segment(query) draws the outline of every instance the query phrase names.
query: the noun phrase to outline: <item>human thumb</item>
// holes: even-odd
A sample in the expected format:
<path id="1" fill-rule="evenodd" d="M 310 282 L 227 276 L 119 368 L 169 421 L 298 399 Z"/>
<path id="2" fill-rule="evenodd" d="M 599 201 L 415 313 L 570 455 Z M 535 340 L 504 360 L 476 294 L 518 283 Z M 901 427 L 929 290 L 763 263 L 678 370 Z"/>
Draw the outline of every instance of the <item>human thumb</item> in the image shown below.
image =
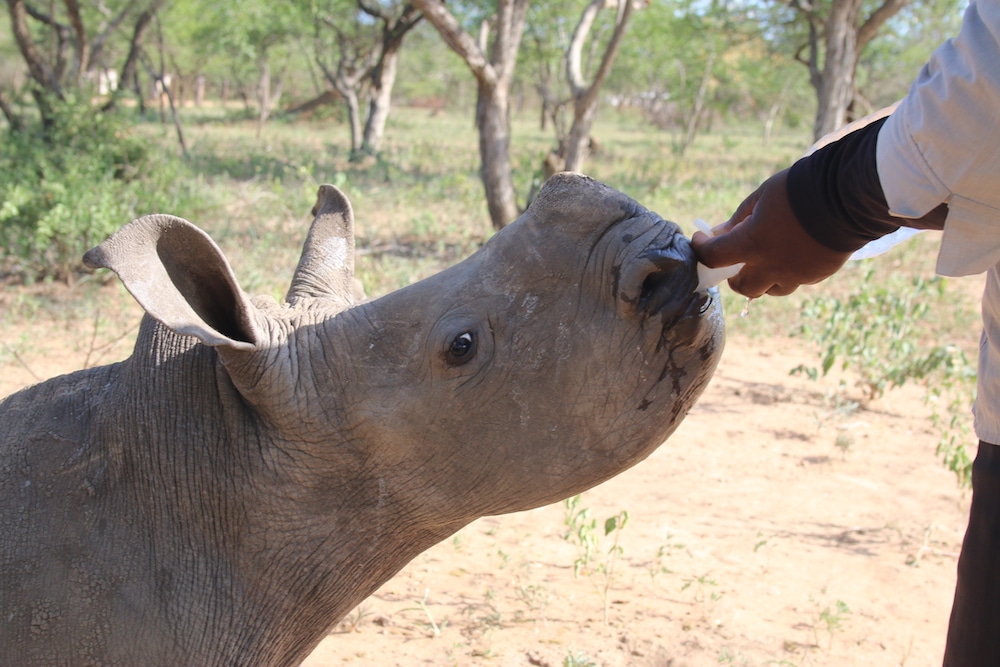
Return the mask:
<path id="1" fill-rule="evenodd" d="M 691 240 L 692 249 L 699 262 L 710 268 L 716 268 L 734 265 L 746 261 L 746 239 L 742 238 L 745 234 L 742 225 L 736 225 L 721 233 L 717 232 L 712 236 L 700 231 L 695 232 Z"/>

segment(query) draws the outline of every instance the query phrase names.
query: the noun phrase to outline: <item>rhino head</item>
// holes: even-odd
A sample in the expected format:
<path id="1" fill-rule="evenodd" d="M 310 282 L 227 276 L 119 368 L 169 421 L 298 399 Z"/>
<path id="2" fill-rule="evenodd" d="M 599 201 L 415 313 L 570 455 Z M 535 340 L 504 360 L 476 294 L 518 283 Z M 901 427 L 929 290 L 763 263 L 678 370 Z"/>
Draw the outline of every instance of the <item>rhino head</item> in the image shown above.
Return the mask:
<path id="1" fill-rule="evenodd" d="M 695 257 L 680 230 L 624 195 L 579 174 L 561 174 L 550 179 L 527 211 L 466 260 L 423 281 L 369 302 L 356 303 L 353 275 L 353 218 L 348 200 L 332 186 L 321 187 L 313 224 L 285 303 L 245 295 L 221 251 L 206 234 L 184 220 L 159 214 L 135 220 L 84 257 L 89 266 L 112 268 L 147 312 L 132 358 L 123 363 L 52 380 L 0 403 L 0 440 L 2 469 L 3 531 L 21 535 L 0 553 L 0 606 L 12 619 L 0 636 L 22 664 L 42 663 L 32 612 L 43 599 L 53 612 L 44 657 L 67 661 L 90 656 L 105 664 L 298 664 L 338 620 L 419 553 L 480 516 L 528 509 L 578 494 L 643 460 L 674 431 L 710 378 L 723 346 L 722 316 L 714 293 L 696 293 Z M 73 584 L 68 562 L 86 573 L 87 586 Z M 27 491 L 57 487 L 56 494 Z"/>

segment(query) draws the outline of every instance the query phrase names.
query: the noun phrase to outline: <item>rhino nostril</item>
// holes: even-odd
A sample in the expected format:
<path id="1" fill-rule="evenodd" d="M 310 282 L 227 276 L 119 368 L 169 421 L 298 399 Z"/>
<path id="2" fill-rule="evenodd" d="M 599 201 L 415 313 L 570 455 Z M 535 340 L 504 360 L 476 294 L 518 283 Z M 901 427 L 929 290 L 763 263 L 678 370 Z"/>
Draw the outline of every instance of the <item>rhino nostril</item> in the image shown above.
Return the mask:
<path id="1" fill-rule="evenodd" d="M 656 295 L 660 293 L 670 280 L 670 273 L 658 270 L 651 273 L 645 278 L 641 287 L 639 302 L 640 306 L 645 306 L 649 305 Z"/>

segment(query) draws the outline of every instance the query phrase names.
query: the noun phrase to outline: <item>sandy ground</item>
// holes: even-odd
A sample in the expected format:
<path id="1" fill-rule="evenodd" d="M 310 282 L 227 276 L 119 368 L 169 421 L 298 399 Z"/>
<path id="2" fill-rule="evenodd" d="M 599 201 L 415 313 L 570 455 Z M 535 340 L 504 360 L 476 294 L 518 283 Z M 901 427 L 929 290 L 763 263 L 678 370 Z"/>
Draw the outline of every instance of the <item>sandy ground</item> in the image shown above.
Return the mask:
<path id="1" fill-rule="evenodd" d="M 649 666 L 754 665 L 939 665 L 969 501 L 933 454 L 937 439 L 925 419 L 919 391 L 897 390 L 871 408 L 845 416 L 834 413 L 824 400 L 823 385 L 787 375 L 790 368 L 814 358 L 794 341 L 770 341 L 768 353 L 746 340 L 731 340 L 714 382 L 675 435 L 642 464 L 583 495 L 580 502 L 597 520 L 599 543 L 587 566 L 574 574 L 578 542 L 564 539 L 566 507 L 556 505 L 518 514 L 483 518 L 419 557 L 354 612 L 304 663 L 312 667 L 343 665 Z M 624 528 L 604 537 L 603 521 L 623 510 L 629 514 Z M 620 554 L 613 566 L 609 555 L 617 532 Z"/>
<path id="2" fill-rule="evenodd" d="M 834 385 L 788 376 L 798 363 L 815 363 L 815 354 L 794 339 L 755 341 L 731 336 L 716 378 L 676 434 L 645 462 L 582 496 L 577 507 L 596 520 L 591 557 L 583 557 L 578 540 L 566 539 L 566 510 L 562 503 L 519 514 L 481 519 L 419 557 L 344 620 L 304 663 L 312 667 L 340 665 L 482 665 L 520 667 L 763 665 L 939 665 L 969 500 L 933 455 L 937 438 L 926 419 L 919 389 L 897 389 L 867 409 L 845 414 L 833 410 L 824 393 Z M 113 358 L 127 355 L 134 336 L 101 336 L 100 346 L 48 323 L 43 331 L 6 326 L 0 334 L 0 396 L 41 378 L 81 367 L 87 355 Z M 604 521 L 624 510 L 629 517 L 623 528 L 604 536 Z"/>

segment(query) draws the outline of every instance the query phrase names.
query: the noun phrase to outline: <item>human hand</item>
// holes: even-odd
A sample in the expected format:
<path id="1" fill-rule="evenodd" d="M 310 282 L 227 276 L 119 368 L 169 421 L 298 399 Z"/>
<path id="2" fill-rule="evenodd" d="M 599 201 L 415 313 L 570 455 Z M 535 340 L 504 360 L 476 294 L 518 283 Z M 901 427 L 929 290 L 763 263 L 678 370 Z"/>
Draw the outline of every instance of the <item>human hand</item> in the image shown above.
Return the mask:
<path id="1" fill-rule="evenodd" d="M 811 237 L 801 225 L 790 206 L 787 193 L 787 169 L 771 177 L 741 203 L 729 220 L 713 229 L 713 237 L 697 231 L 692 238 L 692 247 L 700 262 L 711 268 L 744 263 L 743 269 L 729 281 L 730 288 L 752 299 L 765 294 L 780 296 L 791 294 L 801 285 L 820 282 L 841 268 L 852 253 L 831 250 Z"/>

